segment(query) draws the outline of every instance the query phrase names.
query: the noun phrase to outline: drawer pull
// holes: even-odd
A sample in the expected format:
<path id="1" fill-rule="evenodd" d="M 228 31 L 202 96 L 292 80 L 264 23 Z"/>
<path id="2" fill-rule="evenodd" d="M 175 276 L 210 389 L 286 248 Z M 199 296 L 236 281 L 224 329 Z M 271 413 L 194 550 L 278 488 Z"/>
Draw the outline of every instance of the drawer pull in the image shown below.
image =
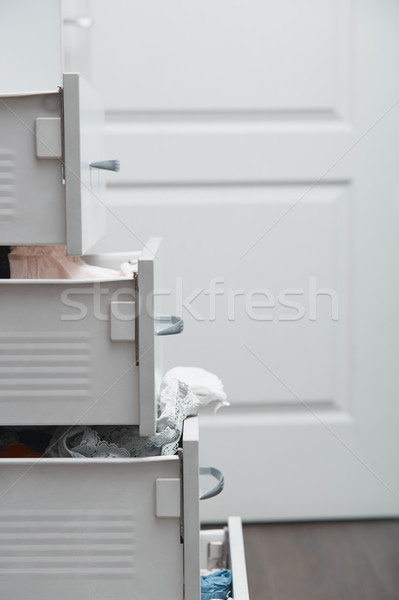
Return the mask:
<path id="1" fill-rule="evenodd" d="M 116 172 L 120 170 L 120 164 L 119 160 L 104 160 L 106 161 L 102 161 L 90 163 L 90 167 L 93 168 L 101 169 L 105 170 L 116 171 Z"/>
<path id="2" fill-rule="evenodd" d="M 164 335 L 169 335 L 178 334 L 182 332 L 184 328 L 184 324 L 183 320 L 179 317 L 175 316 L 156 316 L 154 321 L 158 324 L 163 325 L 162 329 L 157 329 L 155 333 L 159 336 Z"/>
<path id="3" fill-rule="evenodd" d="M 93 24 L 93 20 L 90 17 L 86 16 L 83 16 L 79 17 L 66 17 L 63 21 L 65 25 L 71 25 L 85 29 L 87 29 L 91 28 Z"/>
<path id="4" fill-rule="evenodd" d="M 200 466 L 199 473 L 201 475 L 210 475 L 216 479 L 217 483 L 211 489 L 207 490 L 200 490 L 200 500 L 203 500 L 211 498 L 219 494 L 223 490 L 224 486 L 224 477 L 221 471 L 213 467 L 204 466 Z"/>

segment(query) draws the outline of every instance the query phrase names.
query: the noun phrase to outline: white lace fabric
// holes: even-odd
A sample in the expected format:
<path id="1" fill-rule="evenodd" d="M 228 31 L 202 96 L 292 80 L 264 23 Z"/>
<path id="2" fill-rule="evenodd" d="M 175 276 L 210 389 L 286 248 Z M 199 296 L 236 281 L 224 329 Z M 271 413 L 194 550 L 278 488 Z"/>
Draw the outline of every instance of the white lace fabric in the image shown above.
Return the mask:
<path id="1" fill-rule="evenodd" d="M 221 380 L 216 375 L 198 367 L 184 367 L 180 366 L 172 369 L 166 375 L 167 378 L 175 378 L 187 384 L 197 397 L 201 406 L 210 405 L 214 407 L 215 412 L 224 406 L 229 406 L 223 384 Z"/>
<path id="2" fill-rule="evenodd" d="M 118 458 L 172 455 L 176 453 L 183 428 L 184 420 L 189 416 L 197 415 L 201 404 L 199 400 L 187 384 L 167 375 L 161 385 L 159 407 L 159 416 L 157 420 L 157 431 L 155 435 L 150 437 L 139 437 L 139 426 L 90 426 L 58 427 L 55 431 L 45 455 L 50 457 L 99 458 Z"/>

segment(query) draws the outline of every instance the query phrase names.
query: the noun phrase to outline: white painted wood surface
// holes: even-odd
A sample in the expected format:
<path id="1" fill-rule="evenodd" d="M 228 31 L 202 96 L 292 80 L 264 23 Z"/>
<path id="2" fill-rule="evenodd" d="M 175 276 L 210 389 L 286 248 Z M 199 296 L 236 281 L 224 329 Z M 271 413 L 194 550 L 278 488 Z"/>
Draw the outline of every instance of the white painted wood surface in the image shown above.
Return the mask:
<path id="1" fill-rule="evenodd" d="M 201 463 L 213 464 L 225 473 L 225 492 L 201 506 L 203 519 L 218 521 L 237 513 L 247 520 L 329 518 L 397 515 L 399 506 L 398 455 L 398 290 L 398 124 L 399 76 L 393 62 L 398 53 L 398 5 L 393 2 L 326 0 L 277 3 L 254 0 L 248 3 L 220 1 L 152 3 L 98 0 L 91 5 L 90 72 L 93 82 L 105 95 L 108 154 L 121 159 L 121 172 L 109 182 L 108 235 L 100 250 L 123 250 L 151 235 L 162 235 L 165 264 L 158 287 L 166 306 L 186 319 L 184 335 L 169 339 L 166 366 L 182 364 L 206 367 L 223 378 L 232 408 L 201 418 Z"/>

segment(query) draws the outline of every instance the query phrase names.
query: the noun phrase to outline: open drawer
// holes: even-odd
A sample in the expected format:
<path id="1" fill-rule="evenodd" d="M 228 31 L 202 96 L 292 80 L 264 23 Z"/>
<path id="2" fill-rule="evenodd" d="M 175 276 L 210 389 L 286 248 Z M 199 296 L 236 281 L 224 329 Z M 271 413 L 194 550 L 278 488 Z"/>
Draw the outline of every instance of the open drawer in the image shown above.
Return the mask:
<path id="1" fill-rule="evenodd" d="M 216 569 L 228 569 L 232 572 L 233 600 L 249 600 L 249 596 L 246 570 L 245 553 L 242 526 L 240 517 L 229 517 L 227 527 L 220 529 L 207 529 L 201 530 L 200 537 L 200 563 L 201 569 L 211 570 Z"/>
<path id="2" fill-rule="evenodd" d="M 99 598 L 106 600 L 121 598 L 183 600 L 183 547 L 180 540 L 179 496 L 174 493 L 166 507 L 163 501 L 163 492 L 168 489 L 179 490 L 180 464 L 178 455 L 161 457 L 134 459 L 67 459 L 63 458 L 27 459 L 0 459 L 0 581 L 1 597 L 5 599 L 57 600 L 86 600 Z M 162 512 L 167 516 L 156 516 Z"/>
<path id="3" fill-rule="evenodd" d="M 199 439 L 199 418 L 187 418 L 184 425 L 183 452 L 183 510 L 184 564 L 185 600 L 196 600 L 201 595 L 200 574 L 201 569 L 227 568 L 232 571 L 233 594 L 235 600 L 248 600 L 248 592 L 244 546 L 241 520 L 238 516 L 229 518 L 227 527 L 215 530 L 200 530 L 199 507 L 198 498 L 212 497 L 209 493 L 201 491 L 198 473 L 202 471 L 198 461 Z M 214 489 L 220 487 L 216 485 Z"/>
<path id="4" fill-rule="evenodd" d="M 1 179 L 0 184 L 0 239 L 2 245 L 66 244 L 68 254 L 83 255 L 105 234 L 106 212 L 104 201 L 105 183 L 104 168 L 119 169 L 118 161 L 106 161 L 104 154 L 104 110 L 102 97 L 96 89 L 76 73 L 64 74 L 63 88 L 39 93 L 0 96 L 0 127 L 2 134 L 2 142 L 0 150 Z"/>
<path id="5" fill-rule="evenodd" d="M 137 458 L 88 458 L 0 459 L 0 586 L 2 598 L 41 600 L 88 600 L 100 598 L 104 600 L 126 599 L 149 600 L 160 598 L 167 600 L 184 600 L 184 571 L 182 530 L 183 512 L 190 518 L 189 506 L 183 507 L 182 464 L 183 460 L 187 470 L 193 470 L 199 459 L 184 451 L 186 434 L 184 430 L 182 444 L 178 455 Z M 198 596 L 186 596 L 186 600 L 200 600 Z"/>
<path id="6" fill-rule="evenodd" d="M 29 598 L 33 600 L 84 600 L 95 598 L 110 600 L 117 598 L 180 600 L 200 600 L 200 533 L 197 521 L 199 494 L 186 494 L 186 474 L 191 472 L 194 487 L 198 493 L 198 456 L 195 452 L 195 440 L 198 429 L 198 417 L 191 417 L 185 421 L 182 443 L 178 455 L 141 458 L 82 458 L 0 459 L 0 587 L 4 598 Z M 245 600 L 245 565 L 239 519 L 229 521 L 229 533 L 217 531 L 202 540 L 202 548 L 209 541 L 214 549 L 219 542 L 225 545 L 225 563 L 233 570 L 235 598 Z"/>
<path id="7" fill-rule="evenodd" d="M 125 598 L 179 600 L 200 600 L 200 567 L 226 567 L 232 570 L 235 600 L 248 600 L 245 561 L 240 518 L 231 518 L 227 529 L 200 532 L 198 520 L 199 492 L 198 479 L 198 417 L 186 418 L 179 455 L 139 458 L 82 458 L 0 459 L 0 585 L 4 598 L 29 598 L 33 600 L 76 600 Z"/>
<path id="8" fill-rule="evenodd" d="M 0 279 L 0 295 L 2 309 L 0 313 L 0 425 L 140 424 L 140 435 L 154 435 L 156 426 L 158 383 L 160 378 L 156 324 L 154 317 L 154 281 L 160 238 L 151 238 L 142 252 L 131 254 L 138 261 L 137 273 L 134 278 L 126 278 L 95 280 L 64 280 Z M 109 255 L 104 260 L 109 267 Z M 96 257 L 98 265 L 101 257 Z"/>

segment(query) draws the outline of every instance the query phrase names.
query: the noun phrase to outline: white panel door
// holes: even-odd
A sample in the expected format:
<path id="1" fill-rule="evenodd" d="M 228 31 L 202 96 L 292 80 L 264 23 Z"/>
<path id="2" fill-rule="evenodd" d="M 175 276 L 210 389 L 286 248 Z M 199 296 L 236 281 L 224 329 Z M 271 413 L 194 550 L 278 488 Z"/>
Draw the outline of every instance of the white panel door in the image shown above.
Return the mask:
<path id="1" fill-rule="evenodd" d="M 94 25 L 90 32 L 92 82 L 105 94 L 108 155 L 121 159 L 121 175 L 108 183 L 108 236 L 100 249 L 126 249 L 152 235 L 163 235 L 165 267 L 159 291 L 172 313 L 184 313 L 185 333 L 168 341 L 167 365 L 199 365 L 222 377 L 232 406 L 216 415 L 204 415 L 201 420 L 201 462 L 214 464 L 225 473 L 225 492 L 203 506 L 203 519 L 218 521 L 235 512 L 248 520 L 360 517 L 394 515 L 399 513 L 398 446 L 399 340 L 398 291 L 399 245 L 398 241 L 399 75 L 392 58 L 399 55 L 397 28 L 399 5 L 389 1 L 304 0 L 279 3 L 268 1 L 135 2 L 98 0 L 91 5 Z"/>

